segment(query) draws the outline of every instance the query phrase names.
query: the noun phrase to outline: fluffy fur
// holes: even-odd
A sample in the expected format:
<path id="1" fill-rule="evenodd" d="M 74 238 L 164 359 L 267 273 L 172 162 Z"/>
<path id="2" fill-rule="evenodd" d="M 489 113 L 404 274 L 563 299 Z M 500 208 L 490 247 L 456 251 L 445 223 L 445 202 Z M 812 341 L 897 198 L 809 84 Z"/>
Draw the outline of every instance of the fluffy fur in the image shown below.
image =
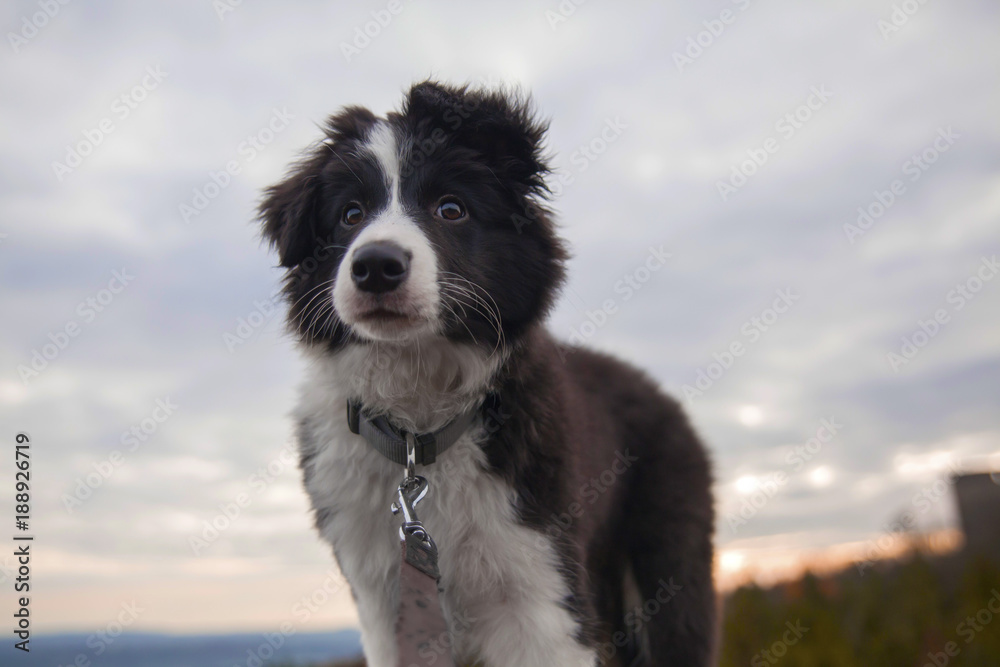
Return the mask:
<path id="1" fill-rule="evenodd" d="M 325 136 L 281 182 L 268 190 L 261 208 L 264 233 L 285 266 L 289 324 L 311 362 L 297 412 L 302 470 L 320 534 L 330 542 L 357 601 L 366 656 L 371 667 L 395 665 L 393 630 L 398 556 L 397 520 L 387 509 L 403 473 L 348 430 L 344 405 L 350 397 L 409 430 L 433 431 L 492 392 L 500 396 L 500 410 L 475 426 L 435 463 L 420 470 L 432 487 L 417 511 L 439 546 L 445 604 L 459 664 L 519 667 L 618 665 L 707 665 L 711 659 L 715 617 L 711 572 L 713 517 L 708 458 L 679 407 L 644 374 L 607 356 L 565 347 L 548 334 L 542 324 L 561 283 L 566 255 L 543 199 L 546 168 L 540 146 L 546 126 L 536 120 L 526 99 L 505 90 L 472 90 L 425 82 L 410 89 L 400 110 L 380 119 L 366 109 L 350 106 L 328 120 Z M 375 293 L 358 282 L 358 251 L 375 243 L 390 244 L 405 254 L 400 286 Z"/>

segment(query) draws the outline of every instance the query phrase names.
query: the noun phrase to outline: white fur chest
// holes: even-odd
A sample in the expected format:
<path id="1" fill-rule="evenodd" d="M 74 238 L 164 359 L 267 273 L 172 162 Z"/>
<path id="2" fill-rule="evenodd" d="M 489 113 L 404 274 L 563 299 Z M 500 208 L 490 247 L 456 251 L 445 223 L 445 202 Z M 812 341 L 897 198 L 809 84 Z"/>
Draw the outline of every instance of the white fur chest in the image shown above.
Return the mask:
<path id="1" fill-rule="evenodd" d="M 452 629 L 456 659 L 463 663 L 478 660 L 491 667 L 571 665 L 578 667 L 593 664 L 593 653 L 572 640 L 578 626 L 562 604 L 569 592 L 558 568 L 558 557 L 546 536 L 519 523 L 515 508 L 516 493 L 506 482 L 486 470 L 486 457 L 477 440 L 484 434 L 475 426 L 432 465 L 417 470 L 429 480 L 430 490 L 416 511 L 438 546 L 446 616 Z M 345 406 L 348 395 L 372 388 L 341 381 L 337 373 L 357 360 L 319 360 L 303 389 L 297 416 L 305 424 L 300 445 L 308 464 L 306 487 L 319 520 L 321 536 L 333 545 L 338 562 L 356 597 L 367 659 L 370 667 L 392 667 L 395 663 L 394 625 L 400 550 L 397 519 L 388 509 L 403 474 L 402 467 L 388 461 L 347 428 Z M 423 414 L 438 415 L 417 428 L 436 429 L 473 398 L 466 398 Z M 435 387 L 425 386 L 420 393 L 406 392 L 410 396 L 433 397 Z M 416 403 L 400 406 L 403 414 L 414 414 Z M 409 362 L 403 361 L 401 378 Z"/>

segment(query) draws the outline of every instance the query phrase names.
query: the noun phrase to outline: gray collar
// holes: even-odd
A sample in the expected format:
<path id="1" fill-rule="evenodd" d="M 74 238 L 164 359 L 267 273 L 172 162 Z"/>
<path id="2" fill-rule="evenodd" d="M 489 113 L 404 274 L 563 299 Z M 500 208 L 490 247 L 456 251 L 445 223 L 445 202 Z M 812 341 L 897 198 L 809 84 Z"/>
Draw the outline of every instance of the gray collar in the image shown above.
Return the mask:
<path id="1" fill-rule="evenodd" d="M 408 463 L 407 448 L 407 437 L 412 436 L 414 441 L 415 457 L 415 464 L 426 465 L 434 463 L 437 457 L 449 448 L 469 429 L 479 416 L 488 410 L 494 410 L 498 402 L 497 394 L 489 394 L 483 404 L 470 409 L 456 417 L 440 429 L 429 433 L 410 433 L 393 425 L 384 415 L 371 416 L 360 401 L 348 400 L 347 405 L 348 424 L 351 431 L 362 436 L 370 446 L 391 461 L 404 466 Z"/>

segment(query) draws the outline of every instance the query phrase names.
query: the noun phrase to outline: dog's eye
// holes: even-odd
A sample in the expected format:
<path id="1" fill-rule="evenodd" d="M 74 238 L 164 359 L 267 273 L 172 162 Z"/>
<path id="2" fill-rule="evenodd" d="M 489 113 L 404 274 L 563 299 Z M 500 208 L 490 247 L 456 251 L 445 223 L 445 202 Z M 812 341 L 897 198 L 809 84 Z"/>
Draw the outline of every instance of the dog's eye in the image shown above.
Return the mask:
<path id="1" fill-rule="evenodd" d="M 461 201 L 454 197 L 447 197 L 441 200 L 435 212 L 435 216 L 443 220 L 453 222 L 463 220 L 467 215 L 465 208 Z"/>
<path id="2" fill-rule="evenodd" d="M 345 206 L 342 215 L 342 223 L 348 226 L 353 226 L 363 222 L 365 215 L 359 204 L 353 202 Z"/>

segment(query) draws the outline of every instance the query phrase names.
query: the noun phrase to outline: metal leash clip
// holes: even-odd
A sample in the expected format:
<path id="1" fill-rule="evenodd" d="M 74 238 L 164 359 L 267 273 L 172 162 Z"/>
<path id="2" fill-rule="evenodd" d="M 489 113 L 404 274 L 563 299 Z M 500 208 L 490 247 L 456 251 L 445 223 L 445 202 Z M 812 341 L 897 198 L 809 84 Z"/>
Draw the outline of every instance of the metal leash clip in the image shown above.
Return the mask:
<path id="1" fill-rule="evenodd" d="M 407 535 L 412 535 L 432 548 L 436 548 L 433 541 L 424 528 L 415 511 L 415 506 L 426 496 L 429 486 L 428 482 L 425 477 L 415 475 L 415 437 L 410 433 L 406 433 L 407 449 L 407 460 L 406 471 L 404 479 L 397 488 L 397 498 L 391 507 L 393 515 L 403 514 L 403 523 L 399 530 L 400 539 L 405 542 Z"/>
<path id="2" fill-rule="evenodd" d="M 397 487 L 397 500 L 392 504 L 391 508 L 394 515 L 403 514 L 403 522 L 399 530 L 400 540 L 405 541 L 408 534 L 430 544 L 434 544 L 416 514 L 415 507 L 426 495 L 428 488 L 428 481 L 423 476 L 416 476 L 405 480 Z"/>

